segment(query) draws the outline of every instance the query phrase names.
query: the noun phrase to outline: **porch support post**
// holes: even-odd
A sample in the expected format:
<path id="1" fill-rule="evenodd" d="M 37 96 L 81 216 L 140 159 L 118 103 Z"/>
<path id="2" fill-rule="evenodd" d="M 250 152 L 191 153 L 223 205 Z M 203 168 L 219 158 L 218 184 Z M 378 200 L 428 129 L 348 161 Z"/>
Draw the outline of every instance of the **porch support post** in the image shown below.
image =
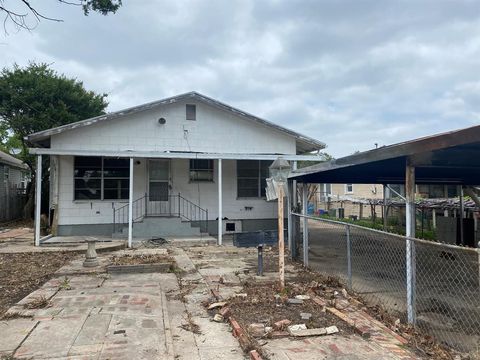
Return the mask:
<path id="1" fill-rule="evenodd" d="M 293 180 L 287 180 L 287 220 L 288 242 L 288 249 L 290 252 L 290 256 L 292 255 L 293 233 L 293 225 L 292 204 Z"/>
<path id="2" fill-rule="evenodd" d="M 303 182 L 302 186 L 302 190 L 303 224 L 303 261 L 304 267 L 308 267 L 309 263 L 308 262 L 309 249 L 308 228 L 308 220 L 306 216 L 307 216 L 308 210 L 308 189 L 307 191 L 308 184 Z"/>
<path id="3" fill-rule="evenodd" d="M 133 229 L 133 169 L 134 159 L 130 157 L 129 174 L 129 193 L 128 214 L 128 247 L 130 248 L 132 247 Z"/>
<path id="4" fill-rule="evenodd" d="M 40 242 L 41 208 L 41 200 L 42 168 L 42 155 L 37 155 L 36 172 L 36 177 L 35 200 L 35 236 L 34 240 L 35 242 L 35 246 L 39 246 Z"/>
<path id="5" fill-rule="evenodd" d="M 387 227 L 387 196 L 386 192 L 387 188 L 385 184 L 383 186 L 383 230 L 386 231 Z"/>
<path id="6" fill-rule="evenodd" d="M 459 215 L 460 227 L 459 225 L 460 231 L 460 243 L 463 247 L 465 245 L 464 234 L 464 201 L 463 197 L 464 197 L 463 191 L 463 187 L 461 184 L 459 187 L 458 185 L 459 201 L 459 207 L 460 207 L 459 211 Z"/>
<path id="7" fill-rule="evenodd" d="M 222 220 L 223 216 L 222 211 L 222 159 L 218 159 L 218 245 L 222 245 L 223 222 Z"/>
<path id="8" fill-rule="evenodd" d="M 411 164 L 410 159 L 407 159 L 406 166 L 405 191 L 406 193 L 406 267 L 407 291 L 407 318 L 409 323 L 415 325 L 416 309 L 415 301 L 416 293 L 416 270 L 415 247 L 415 242 L 410 239 L 415 237 L 416 224 L 415 201 L 415 167 Z"/>

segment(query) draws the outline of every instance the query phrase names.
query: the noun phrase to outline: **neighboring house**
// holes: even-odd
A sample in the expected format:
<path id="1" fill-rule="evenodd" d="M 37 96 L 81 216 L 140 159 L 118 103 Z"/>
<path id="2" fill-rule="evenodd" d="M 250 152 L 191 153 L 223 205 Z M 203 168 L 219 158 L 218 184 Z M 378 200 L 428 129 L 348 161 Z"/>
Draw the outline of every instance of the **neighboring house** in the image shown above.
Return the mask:
<path id="1" fill-rule="evenodd" d="M 27 138 L 34 147 L 30 151 L 40 157 L 48 154 L 51 158 L 51 184 L 50 205 L 53 210 L 53 228 L 57 235 L 128 235 L 130 241 L 132 237 L 144 237 L 208 233 L 213 234 L 222 233 L 276 228 L 277 206 L 265 199 L 265 180 L 269 175 L 269 165 L 280 155 L 290 161 L 319 159 L 310 153 L 324 148 L 324 143 L 297 133 L 195 92 L 185 94 L 115 112 L 37 133 Z M 218 217 L 226 219 L 218 225 Z"/>
<path id="2" fill-rule="evenodd" d="M 0 222 L 10 221 L 22 217 L 24 201 L 26 197 L 25 194 L 26 187 L 29 171 L 27 165 L 20 160 L 9 154 L 0 151 Z"/>

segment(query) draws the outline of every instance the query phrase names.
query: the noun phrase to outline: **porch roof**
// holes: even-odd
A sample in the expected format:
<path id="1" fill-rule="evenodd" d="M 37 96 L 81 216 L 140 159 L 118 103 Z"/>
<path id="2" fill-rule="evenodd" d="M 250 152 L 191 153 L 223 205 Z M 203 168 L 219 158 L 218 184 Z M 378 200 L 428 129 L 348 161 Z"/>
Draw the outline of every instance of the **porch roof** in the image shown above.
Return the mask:
<path id="1" fill-rule="evenodd" d="M 29 148 L 30 154 L 43 155 L 78 156 L 97 156 L 112 157 L 135 158 L 156 158 L 179 159 L 213 159 L 236 160 L 275 160 L 280 157 L 289 161 L 323 161 L 323 155 L 306 155 L 284 154 L 252 154 L 242 153 L 238 154 L 234 153 L 209 153 L 187 152 L 174 152 L 152 151 L 129 151 L 93 150 L 68 150 L 45 148 Z"/>

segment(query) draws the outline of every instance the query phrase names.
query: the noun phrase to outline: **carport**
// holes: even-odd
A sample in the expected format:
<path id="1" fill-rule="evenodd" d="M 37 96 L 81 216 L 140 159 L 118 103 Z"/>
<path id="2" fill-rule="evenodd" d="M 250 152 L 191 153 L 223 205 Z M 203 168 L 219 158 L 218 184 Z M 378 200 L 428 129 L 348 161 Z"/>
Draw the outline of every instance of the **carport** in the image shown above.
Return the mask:
<path id="1" fill-rule="evenodd" d="M 293 171 L 289 177 L 289 204 L 296 204 L 295 190 L 298 183 L 383 184 L 404 184 L 406 197 L 406 269 L 408 281 L 407 285 L 408 321 L 414 324 L 414 307 L 415 281 L 414 277 L 415 269 L 415 249 L 414 242 L 408 239 L 415 238 L 415 184 L 444 185 L 458 185 L 460 195 L 464 192 L 473 198 L 478 208 L 480 202 L 473 188 L 480 183 L 480 126 L 471 127 L 391 145 L 341 158 L 332 161 Z M 307 214 L 307 187 L 303 185 L 303 214 Z M 295 250 L 293 229 L 289 233 L 289 244 L 291 252 Z M 294 229 L 293 220 L 294 207 L 291 205 L 288 219 L 290 228 Z M 308 244 L 308 231 L 304 231 L 303 238 L 304 244 Z M 303 216 L 303 227 L 307 229 L 307 218 Z M 460 216 L 463 217 L 463 210 L 461 205 Z M 463 244 L 462 229 L 460 235 Z"/>

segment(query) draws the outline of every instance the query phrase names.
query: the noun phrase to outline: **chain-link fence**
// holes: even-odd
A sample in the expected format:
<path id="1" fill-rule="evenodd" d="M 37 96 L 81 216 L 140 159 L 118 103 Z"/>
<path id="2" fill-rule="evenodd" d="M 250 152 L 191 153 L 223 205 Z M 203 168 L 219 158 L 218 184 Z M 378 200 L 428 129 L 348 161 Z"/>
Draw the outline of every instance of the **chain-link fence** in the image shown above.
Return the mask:
<path id="1" fill-rule="evenodd" d="M 436 340 L 461 351 L 477 351 L 480 345 L 480 249 L 467 248 L 416 239 L 409 239 L 403 236 L 361 227 L 356 225 L 312 217 L 308 217 L 308 266 L 324 274 L 337 277 L 369 303 L 381 305 L 385 310 L 404 321 L 414 321 L 417 328 L 433 336 Z M 407 263 L 411 271 L 407 273 Z M 304 216 L 296 214 L 300 219 Z M 297 237 L 301 243 L 301 237 Z"/>

